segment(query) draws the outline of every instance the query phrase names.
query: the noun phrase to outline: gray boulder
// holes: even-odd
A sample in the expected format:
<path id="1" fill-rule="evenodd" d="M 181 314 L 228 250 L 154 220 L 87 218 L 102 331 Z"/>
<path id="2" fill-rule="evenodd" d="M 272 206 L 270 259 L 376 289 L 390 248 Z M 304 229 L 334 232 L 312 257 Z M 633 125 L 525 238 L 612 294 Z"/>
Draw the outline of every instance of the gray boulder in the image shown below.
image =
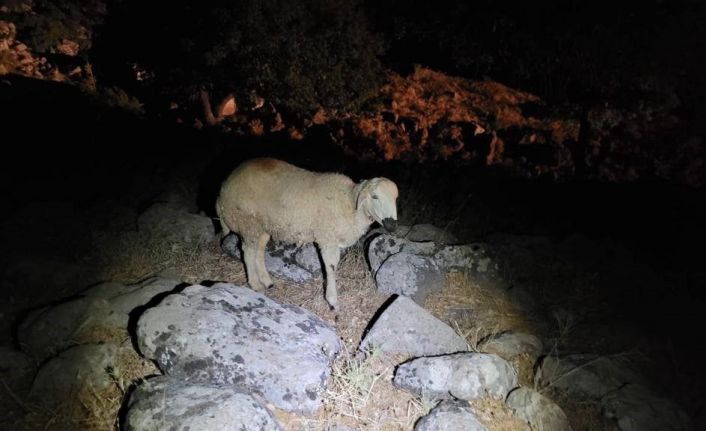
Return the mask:
<path id="1" fill-rule="evenodd" d="M 429 257 L 433 256 L 438 247 L 434 242 L 413 242 L 400 237 L 389 234 L 380 234 L 373 237 L 368 241 L 367 252 L 368 261 L 372 273 L 375 275 L 383 263 L 392 256 L 404 251 L 410 254 Z"/>
<path id="2" fill-rule="evenodd" d="M 179 283 L 179 281 L 155 277 L 134 285 L 123 285 L 119 283 L 102 283 L 83 291 L 81 295 L 69 301 L 53 306 L 43 308 L 32 313 L 22 322 L 18 330 L 18 337 L 23 349 L 40 362 L 75 344 L 81 332 L 97 328 L 108 330 L 127 330 L 130 313 L 137 308 L 146 304 L 158 295 L 173 290 Z"/>
<path id="3" fill-rule="evenodd" d="M 305 244 L 298 248 L 294 255 L 294 259 L 298 266 L 306 270 L 314 276 L 318 277 L 322 275 L 322 265 L 320 256 L 316 246 L 312 244 Z"/>
<path id="4" fill-rule="evenodd" d="M 627 383 L 643 383 L 644 379 L 626 361 L 619 358 L 601 356 L 589 354 L 577 354 L 559 357 L 555 356 L 548 356 L 544 358 L 535 377 L 540 387 L 553 387 L 561 390 L 574 397 L 594 400 L 598 400 L 608 393 L 618 389 Z"/>
<path id="5" fill-rule="evenodd" d="M 430 293 L 441 290 L 444 280 L 437 266 L 432 259 L 407 252 L 400 252 L 389 257 L 382 263 L 375 276 L 378 291 L 385 294 L 396 294 L 410 297 L 421 305 Z"/>
<path id="6" fill-rule="evenodd" d="M 601 400 L 601 404 L 604 416 L 614 420 L 620 431 L 688 431 L 694 428 L 688 415 L 675 403 L 643 385 L 637 384 L 628 384 L 608 394 Z"/>
<path id="7" fill-rule="evenodd" d="M 125 421 L 122 428 L 125 431 L 172 430 L 177 431 L 202 430 L 217 430 L 230 431 L 253 430 L 270 431 L 281 430 L 280 426 L 272 415 L 255 397 L 240 389 L 230 386 L 222 386 L 190 383 L 164 376 L 160 376 L 146 381 L 135 389 L 129 399 Z"/>
<path id="8" fill-rule="evenodd" d="M 166 374 L 194 382 L 241 385 L 261 394 L 280 409 L 308 414 L 314 412 L 321 404 L 320 392 L 324 389 L 330 374 L 330 363 L 341 348 L 340 340 L 332 328 L 316 316 L 296 306 L 280 304 L 250 289 L 229 284 L 220 283 L 210 287 L 195 285 L 188 287 L 179 293 L 168 296 L 157 306 L 146 311 L 138 321 L 137 334 L 140 350 L 147 357 L 156 361 Z"/>
<path id="9" fill-rule="evenodd" d="M 80 329 L 84 328 L 92 313 L 96 310 L 108 310 L 107 300 L 92 298 L 78 298 L 78 299 L 33 311 L 22 321 L 18 328 L 18 340 L 22 349 L 38 362 L 42 362 L 59 352 L 76 343 L 77 334 Z"/>
<path id="10" fill-rule="evenodd" d="M 224 237 L 221 242 L 221 249 L 228 255 L 233 258 L 237 260 L 242 260 L 242 247 L 240 237 L 234 233 L 230 233 Z"/>
<path id="11" fill-rule="evenodd" d="M 427 241 L 417 242 L 408 237 L 385 234 L 379 234 L 369 238 L 367 252 L 368 260 L 372 273 L 376 274 L 386 260 L 400 252 L 404 252 L 433 260 L 441 271 L 457 270 L 468 271 L 480 276 L 495 277 L 499 271 L 499 265 L 488 245 L 484 244 L 452 245 L 446 245 L 442 242 Z"/>
<path id="12" fill-rule="evenodd" d="M 9 346 L 0 346 L 0 379 L 11 389 L 13 393 L 23 396 L 28 392 L 33 378 L 36 371 L 36 367 L 34 362 L 28 355 Z"/>
<path id="13" fill-rule="evenodd" d="M 138 217 L 138 229 L 154 238 L 158 238 L 174 245 L 178 244 L 192 247 L 207 244 L 215 240 L 215 229 L 212 220 L 208 217 L 191 213 L 181 206 L 168 203 L 158 203 L 151 206 Z"/>
<path id="14" fill-rule="evenodd" d="M 383 352 L 388 354 L 401 353 L 414 357 L 436 355 L 459 352 L 469 350 L 466 341 L 456 333 L 452 328 L 433 316 L 427 311 L 408 298 L 400 295 L 382 312 L 362 341 L 359 350 L 364 351 L 374 347 L 380 348 Z"/>
<path id="15" fill-rule="evenodd" d="M 463 401 L 443 401 L 417 422 L 414 429 L 416 431 L 487 431 L 487 427 L 480 423 L 471 410 L 468 403 Z"/>
<path id="16" fill-rule="evenodd" d="M 181 282 L 174 279 L 158 277 L 154 277 L 133 285 L 122 285 L 118 283 L 107 283 L 96 286 L 83 293 L 88 298 L 105 299 L 108 304 L 107 314 L 94 311 L 90 317 L 95 324 L 105 328 L 115 329 L 126 328 L 132 312 L 138 308 L 146 305 L 158 296 L 174 290 Z"/>
<path id="17" fill-rule="evenodd" d="M 380 234 L 373 237 L 368 241 L 367 252 L 368 261 L 372 273 L 375 274 L 378 270 L 384 261 L 392 255 L 399 253 L 407 242 L 403 239 L 389 234 Z"/>
<path id="18" fill-rule="evenodd" d="M 321 276 L 321 266 L 318 260 L 318 252 L 316 248 L 313 244 L 307 244 L 300 246 L 271 241 L 268 245 L 265 255 L 265 263 L 266 267 L 271 274 L 293 281 L 302 282 L 312 279 L 316 274 Z M 312 259 L 311 256 L 316 256 L 317 260 Z M 318 263 L 318 268 L 314 265 Z M 310 271 L 310 267 L 314 272 Z"/>
<path id="19" fill-rule="evenodd" d="M 537 337 L 531 334 L 508 331 L 488 336 L 478 344 L 477 350 L 486 353 L 493 353 L 507 360 L 511 360 L 520 355 L 525 354 L 529 356 L 534 363 L 541 354 L 543 349 L 542 341 Z"/>
<path id="20" fill-rule="evenodd" d="M 469 271 L 477 275 L 494 276 L 498 271 L 498 264 L 491 256 L 486 246 L 479 244 L 470 244 L 468 245 L 453 245 L 443 247 L 434 254 L 433 259 L 440 268 L 447 271 L 452 270 L 456 270 Z"/>
<path id="21" fill-rule="evenodd" d="M 315 245 L 311 244 L 306 244 L 299 246 L 280 242 L 270 241 L 266 247 L 265 256 L 265 264 L 268 271 L 275 276 L 289 280 L 299 282 L 304 282 L 310 280 L 315 277 L 321 276 L 322 270 L 318 251 Z M 238 235 L 234 234 L 230 234 L 224 238 L 221 247 L 229 256 L 242 261 L 241 241 Z"/>
<path id="22" fill-rule="evenodd" d="M 435 399 L 456 399 L 470 400 L 489 397 L 499 399 L 504 399 L 510 390 L 517 386 L 517 374 L 513 367 L 506 361 L 498 356 L 486 354 L 469 352 L 440 356 L 418 358 L 398 366 L 392 383 L 397 387 L 421 395 L 426 398 Z"/>
<path id="23" fill-rule="evenodd" d="M 527 423 L 532 431 L 571 431 L 572 428 L 563 410 L 550 399 L 531 389 L 523 387 L 519 387 L 510 392 L 506 400 L 506 405 L 521 419 Z"/>
<path id="24" fill-rule="evenodd" d="M 77 396 L 85 391 L 100 391 L 107 388 L 111 383 L 110 369 L 115 368 L 119 349 L 117 345 L 112 343 L 103 344 L 86 344 L 72 347 L 61 353 L 44 364 L 39 370 L 32 385 L 29 396 L 30 400 L 48 408 L 53 408 L 68 400 L 75 400 Z"/>

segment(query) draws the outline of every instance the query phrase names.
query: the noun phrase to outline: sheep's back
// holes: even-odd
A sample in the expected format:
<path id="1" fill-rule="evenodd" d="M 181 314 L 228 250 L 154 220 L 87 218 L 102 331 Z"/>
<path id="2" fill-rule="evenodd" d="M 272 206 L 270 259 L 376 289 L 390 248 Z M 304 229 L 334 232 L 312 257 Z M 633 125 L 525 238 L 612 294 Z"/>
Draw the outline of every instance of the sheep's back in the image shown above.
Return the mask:
<path id="1" fill-rule="evenodd" d="M 267 232 L 275 239 L 294 242 L 332 241 L 341 234 L 341 225 L 345 225 L 344 220 L 352 219 L 354 212 L 354 205 L 351 194 L 354 183 L 350 178 L 339 174 L 311 172 L 274 159 L 257 159 L 246 163 L 234 171 L 223 186 L 221 197 L 224 208 L 229 208 L 241 214 L 241 218 L 259 221 L 261 229 Z"/>

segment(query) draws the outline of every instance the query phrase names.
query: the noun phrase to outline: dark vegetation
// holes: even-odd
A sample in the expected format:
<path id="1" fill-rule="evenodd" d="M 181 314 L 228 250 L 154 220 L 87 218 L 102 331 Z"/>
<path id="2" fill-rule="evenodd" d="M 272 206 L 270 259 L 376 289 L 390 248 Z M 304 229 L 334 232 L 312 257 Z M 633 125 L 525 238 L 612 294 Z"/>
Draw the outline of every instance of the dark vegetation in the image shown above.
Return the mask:
<path id="1" fill-rule="evenodd" d="M 239 100 L 247 100 L 256 94 L 282 108 L 297 113 L 307 113 L 318 108 L 354 110 L 374 95 L 383 77 L 383 69 L 378 57 L 382 52 L 382 40 L 370 31 L 363 12 L 356 1 L 346 0 L 327 1 L 311 0 L 292 2 L 276 0 L 260 1 L 213 1 L 202 3 L 183 1 L 170 2 L 168 12 L 162 2 L 148 3 L 128 0 L 115 5 L 97 47 L 99 63 L 106 78 L 120 79 L 118 72 L 132 72 L 126 67 L 135 64 L 151 72 L 145 85 L 170 96 L 188 94 L 203 88 L 219 91 L 237 93 Z"/>

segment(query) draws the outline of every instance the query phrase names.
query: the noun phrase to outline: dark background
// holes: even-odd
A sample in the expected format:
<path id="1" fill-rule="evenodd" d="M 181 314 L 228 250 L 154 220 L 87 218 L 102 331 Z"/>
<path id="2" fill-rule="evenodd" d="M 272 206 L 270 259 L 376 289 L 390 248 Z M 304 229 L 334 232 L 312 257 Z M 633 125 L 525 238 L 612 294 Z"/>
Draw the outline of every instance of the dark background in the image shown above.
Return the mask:
<path id="1" fill-rule="evenodd" d="M 92 42 L 75 62 L 91 61 L 100 86 L 118 86 L 145 103 L 140 115 L 110 106 L 75 86 L 10 75 L 0 77 L 2 164 L 0 171 L 1 222 L 30 203 L 63 201 L 82 209 L 110 199 L 123 200 L 139 208 L 176 184 L 196 184 L 195 209 L 213 215 L 213 199 L 222 178 L 241 161 L 259 155 L 276 156 L 312 169 L 341 171 L 357 179 L 381 174 L 396 180 L 409 205 L 400 208 L 401 217 L 414 221 L 415 213 L 432 207 L 430 224 L 449 225 L 465 240 L 482 240 L 494 234 L 539 235 L 559 240 L 578 233 L 596 241 L 607 239 L 619 242 L 670 282 L 660 285 L 625 284 L 624 291 L 614 291 L 613 318 L 634 321 L 656 336 L 671 338 L 675 344 L 675 360 L 685 375 L 701 381 L 706 273 L 703 247 L 706 242 L 706 197 L 703 189 L 670 178 L 647 177 L 630 183 L 608 183 L 582 177 L 523 179 L 489 167 L 437 162 L 428 164 L 357 160 L 313 132 L 302 141 L 287 141 L 282 135 L 236 138 L 216 128 L 193 129 L 190 124 L 176 124 L 165 109 L 168 100 L 178 100 L 198 113 L 196 92 L 203 87 L 222 94 L 231 90 L 244 99 L 255 88 L 276 102 L 288 118 L 305 118 L 316 103 L 336 109 L 358 111 L 369 109 L 364 94 L 382 84 L 385 69 L 407 74 L 418 64 L 453 75 L 477 80 L 490 79 L 536 94 L 548 103 L 543 110 L 581 112 L 587 107 L 608 103 L 628 108 L 642 90 L 637 81 L 647 76 L 653 86 L 674 93 L 680 102 L 675 111 L 681 122 L 681 135 L 703 139 L 706 92 L 703 64 L 706 53 L 705 7 L 700 1 L 589 2 L 585 1 L 542 2 L 454 1 L 415 2 L 391 1 L 275 2 L 145 2 L 126 0 L 106 3 L 90 2 L 72 9 L 72 2 L 58 2 L 58 12 L 37 1 L 49 17 L 47 25 L 69 18 L 93 28 Z M 43 38 L 36 21 L 18 24 L 19 32 L 41 49 Z M 282 81 L 281 73 L 295 57 L 276 56 L 283 45 L 304 64 L 297 74 Z M 139 83 L 131 80 L 130 65 L 139 61 L 155 72 L 154 79 Z M 344 70 L 321 87 L 320 71 L 342 66 Z M 215 13 L 232 5 L 260 4 L 249 12 Z M 703 409 L 703 401 L 690 404 L 695 415 Z M 676 146 L 676 142 L 664 141 L 664 147 Z M 324 11 L 312 19 L 311 10 Z"/>

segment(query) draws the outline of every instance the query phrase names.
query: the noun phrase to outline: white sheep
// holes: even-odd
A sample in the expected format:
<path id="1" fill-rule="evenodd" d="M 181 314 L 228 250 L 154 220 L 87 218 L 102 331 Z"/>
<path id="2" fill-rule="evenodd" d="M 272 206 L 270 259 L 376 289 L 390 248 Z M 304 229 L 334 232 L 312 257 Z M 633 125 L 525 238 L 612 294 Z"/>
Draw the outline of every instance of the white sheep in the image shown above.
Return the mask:
<path id="1" fill-rule="evenodd" d="M 305 170 L 276 159 L 261 158 L 247 161 L 235 169 L 223 183 L 216 204 L 216 210 L 221 224 L 223 237 L 232 231 L 240 234 L 249 285 L 255 290 L 261 292 L 273 285 L 272 280 L 266 269 L 264 257 L 265 248 L 270 238 L 300 245 L 313 242 L 318 245 L 325 268 L 326 280 L 325 298 L 333 310 L 337 304 L 337 295 L 335 273 L 340 257 L 341 250 L 351 246 L 367 231 L 372 223 L 377 222 L 389 230 L 395 230 L 397 219 L 396 200 L 398 196 L 398 189 L 394 182 L 385 178 L 375 178 L 356 183 L 346 176 L 335 173 L 318 173 Z"/>

